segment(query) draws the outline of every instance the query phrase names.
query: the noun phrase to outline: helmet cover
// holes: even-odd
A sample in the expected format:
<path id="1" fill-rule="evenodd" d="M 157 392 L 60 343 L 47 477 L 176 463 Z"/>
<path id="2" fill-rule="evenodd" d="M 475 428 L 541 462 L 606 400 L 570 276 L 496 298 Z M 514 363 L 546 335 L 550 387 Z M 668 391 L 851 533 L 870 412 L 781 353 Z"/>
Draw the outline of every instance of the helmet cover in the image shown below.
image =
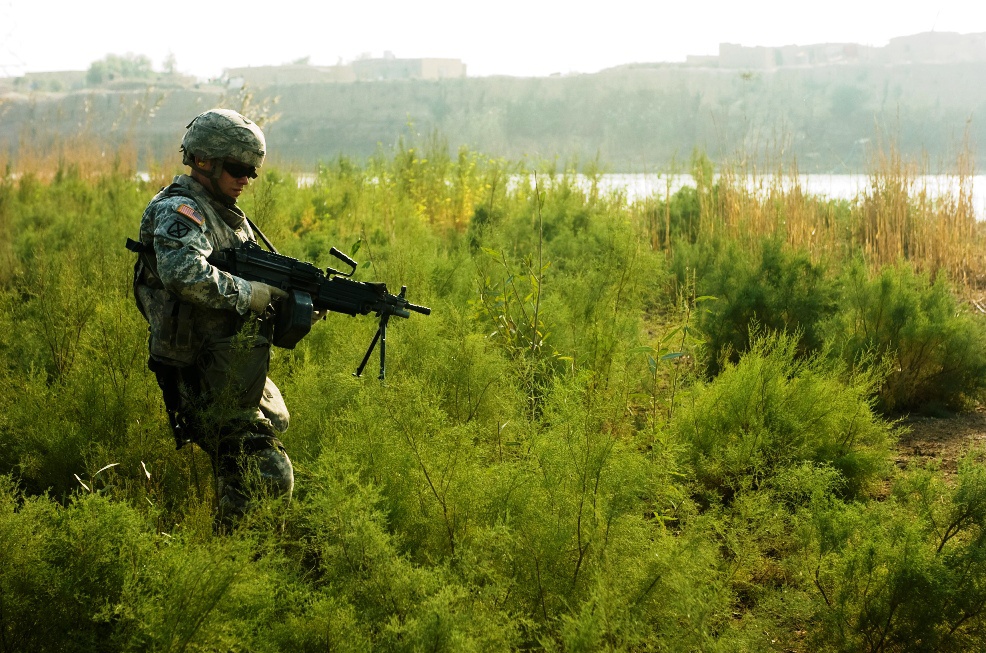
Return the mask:
<path id="1" fill-rule="evenodd" d="M 226 109 L 213 109 L 200 114 L 189 123 L 181 144 L 181 150 L 183 154 L 183 165 L 193 165 L 193 155 L 207 160 L 230 159 L 258 168 L 262 166 L 266 153 L 266 144 L 264 134 L 256 124 L 235 111 Z"/>

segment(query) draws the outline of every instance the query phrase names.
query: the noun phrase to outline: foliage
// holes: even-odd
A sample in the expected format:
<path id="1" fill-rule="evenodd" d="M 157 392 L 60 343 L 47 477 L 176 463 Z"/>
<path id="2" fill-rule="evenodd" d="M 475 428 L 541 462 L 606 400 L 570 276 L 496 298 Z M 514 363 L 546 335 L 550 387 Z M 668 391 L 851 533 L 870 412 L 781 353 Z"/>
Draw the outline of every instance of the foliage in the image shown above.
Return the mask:
<path id="1" fill-rule="evenodd" d="M 933 280 L 926 274 L 917 274 L 905 263 L 885 267 L 876 278 L 870 279 L 863 263 L 857 258 L 841 276 L 840 309 L 832 320 L 830 338 L 845 360 L 856 363 L 871 360 L 884 361 L 889 371 L 879 390 L 880 408 L 886 412 L 927 411 L 959 408 L 979 398 L 986 384 L 986 346 L 981 319 L 960 308 L 943 275 L 939 275 Z"/>
<path id="2" fill-rule="evenodd" d="M 975 398 L 982 324 L 963 313 L 949 287 L 901 268 L 874 276 L 862 262 L 835 278 L 824 260 L 765 218 L 759 235 L 723 229 L 724 211 L 750 206 L 714 176 L 708 159 L 694 158 L 704 182 L 651 213 L 600 187 L 598 169 L 547 162 L 511 163 L 449 148 L 437 134 L 422 142 L 410 138 L 362 163 L 340 156 L 302 179 L 275 167 L 253 182 L 240 202 L 282 252 L 326 266 L 334 245 L 360 261 L 355 278 L 408 286 L 408 297 L 434 312 L 391 323 L 386 383 L 351 376 L 375 330 L 374 320 L 331 315 L 293 350 L 275 350 L 272 372 L 293 413 L 285 440 L 298 482 L 292 502 L 264 502 L 230 533 L 215 533 L 211 466 L 193 445 L 175 452 L 154 377 L 146 370 L 146 327 L 131 299 L 132 256 L 122 246 L 165 174 L 143 183 L 119 160 L 101 167 L 62 161 L 56 168 L 0 177 L 0 437 L 0 650 L 494 651 L 856 650 L 913 637 L 947 651 L 982 647 L 981 475 L 970 457 L 953 488 L 934 470 L 897 471 L 887 464 L 895 429 L 871 408 L 904 387 L 887 359 L 928 368 L 961 358 L 966 366 L 948 391 Z M 802 214 L 793 195 L 778 204 L 788 217 L 820 215 L 813 200 Z M 855 208 L 840 205 L 839 224 L 852 223 Z M 870 325 L 879 308 L 900 318 Z M 882 483 L 894 489 L 882 502 L 873 499 Z M 718 375 L 702 378 L 714 352 Z M 853 246 L 828 248 L 834 260 Z"/>
<path id="3" fill-rule="evenodd" d="M 378 143 L 392 144 L 410 119 L 425 135 L 435 128 L 448 135 L 453 152 L 461 143 L 510 160 L 542 156 L 599 156 L 623 173 L 659 169 L 674 157 L 701 147 L 717 153 L 744 153 L 772 146 L 791 154 L 810 173 L 866 170 L 875 125 L 892 125 L 907 156 L 935 161 L 947 160 L 965 130 L 975 144 L 986 140 L 986 125 L 967 119 L 981 109 L 986 95 L 966 81 L 980 63 L 844 65 L 837 76 L 830 65 L 783 67 L 774 73 L 678 64 L 631 64 L 589 75 L 566 75 L 541 78 L 483 77 L 460 80 L 405 80 L 397 93 L 392 83 L 337 83 L 279 84 L 264 91 L 281 97 L 282 114 L 272 154 L 311 169 L 338 151 L 361 158 L 373 155 Z M 118 103 L 97 101 L 88 94 L 6 101 L 0 151 L 17 150 L 23 135 L 44 128 L 71 135 L 80 123 L 111 124 L 117 119 Z M 137 132 L 137 140 L 148 145 L 157 161 L 171 161 L 175 131 L 163 134 L 157 124 L 182 126 L 205 106 L 215 106 L 220 82 L 192 85 L 172 94 L 155 119 Z M 24 91 L 51 84 L 44 76 L 29 74 L 13 81 Z M 161 79 L 150 79 L 123 99 L 129 105 Z M 986 157 L 979 150 L 975 168 L 982 170 Z M 313 69 L 313 82 L 326 76 Z M 260 83 L 247 77 L 250 88 Z"/>
<path id="4" fill-rule="evenodd" d="M 888 502 L 863 505 L 820 505 L 813 514 L 803 513 L 803 533 L 809 542 L 803 555 L 806 576 L 815 580 L 812 600 L 819 627 L 811 636 L 817 650 L 864 651 L 916 650 L 921 651 L 967 651 L 981 646 L 982 629 L 986 618 L 986 523 L 983 509 L 986 499 L 986 477 L 980 460 L 970 455 L 961 463 L 955 487 L 948 487 L 931 470 L 911 470 L 899 479 Z"/>
<path id="5" fill-rule="evenodd" d="M 102 59 L 91 64 L 86 74 L 86 81 L 89 86 L 96 86 L 117 79 L 147 79 L 153 75 L 151 60 L 146 56 L 129 53 L 125 55 L 110 54 Z"/>
<path id="6" fill-rule="evenodd" d="M 854 376 L 820 356 L 798 358 L 796 340 L 788 335 L 754 335 L 750 351 L 735 364 L 728 364 L 714 381 L 697 386 L 679 409 L 672 426 L 683 447 L 682 455 L 700 491 L 720 500 L 729 500 L 738 490 L 756 489 L 787 468 L 805 463 L 830 466 L 840 474 L 849 496 L 858 496 L 885 473 L 891 440 L 889 427 L 872 412 L 868 398 L 875 380 L 863 375 Z"/>
<path id="7" fill-rule="evenodd" d="M 750 330 L 785 331 L 795 339 L 798 354 L 803 357 L 819 351 L 823 344 L 822 323 L 835 309 L 835 288 L 822 265 L 813 263 L 806 253 L 789 249 L 776 239 L 764 240 L 754 252 L 744 254 L 739 243 L 721 239 L 694 245 L 680 244 L 675 261 L 675 270 L 679 283 L 687 283 L 689 274 L 694 274 L 698 293 L 715 297 L 698 316 L 698 326 L 707 338 L 707 373 L 711 376 L 718 374 L 726 361 L 734 363 L 751 347 Z"/>

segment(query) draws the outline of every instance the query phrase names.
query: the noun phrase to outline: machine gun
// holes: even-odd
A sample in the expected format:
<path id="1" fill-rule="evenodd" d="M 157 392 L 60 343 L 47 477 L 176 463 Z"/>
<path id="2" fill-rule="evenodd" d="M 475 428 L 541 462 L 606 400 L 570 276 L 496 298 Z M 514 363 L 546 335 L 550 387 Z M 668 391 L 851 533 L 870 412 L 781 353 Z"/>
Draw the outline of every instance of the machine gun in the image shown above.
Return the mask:
<path id="1" fill-rule="evenodd" d="M 385 379 L 386 331 L 390 316 L 409 318 L 411 311 L 426 315 L 430 315 L 430 308 L 413 304 L 405 299 L 406 286 L 396 295 L 389 293 L 384 282 L 361 282 L 350 279 L 358 264 L 333 246 L 329 253 L 350 266 L 351 271 L 344 273 L 329 267 L 324 271 L 309 263 L 263 249 L 253 242 L 247 242 L 240 246 L 216 251 L 208 258 L 209 264 L 243 279 L 265 283 L 288 292 L 288 297 L 280 300 L 275 313 L 273 345 L 291 349 L 311 330 L 313 311 L 326 310 L 354 316 L 375 313 L 379 318 L 378 329 L 354 375 L 359 377 L 379 341 L 380 348 L 380 380 Z"/>

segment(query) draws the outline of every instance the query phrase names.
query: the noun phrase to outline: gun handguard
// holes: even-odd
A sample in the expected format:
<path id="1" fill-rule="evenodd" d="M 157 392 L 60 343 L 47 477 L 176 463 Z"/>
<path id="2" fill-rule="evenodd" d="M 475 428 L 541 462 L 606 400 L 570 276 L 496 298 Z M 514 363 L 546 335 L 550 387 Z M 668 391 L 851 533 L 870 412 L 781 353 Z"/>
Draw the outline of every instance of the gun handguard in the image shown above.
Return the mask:
<path id="1" fill-rule="evenodd" d="M 354 281 L 342 273 L 330 268 L 324 271 L 307 262 L 264 250 L 250 241 L 238 247 L 216 251 L 208 259 L 210 264 L 233 275 L 247 280 L 262 282 L 289 292 L 289 297 L 280 301 L 276 312 L 273 345 L 292 349 L 310 330 L 313 310 L 326 310 L 354 316 L 376 313 L 384 327 L 391 315 L 407 319 L 412 311 L 426 315 L 430 314 L 430 308 L 409 303 L 405 298 L 406 286 L 398 296 L 388 292 L 385 283 Z M 356 263 L 332 247 L 331 253 L 356 268 Z"/>

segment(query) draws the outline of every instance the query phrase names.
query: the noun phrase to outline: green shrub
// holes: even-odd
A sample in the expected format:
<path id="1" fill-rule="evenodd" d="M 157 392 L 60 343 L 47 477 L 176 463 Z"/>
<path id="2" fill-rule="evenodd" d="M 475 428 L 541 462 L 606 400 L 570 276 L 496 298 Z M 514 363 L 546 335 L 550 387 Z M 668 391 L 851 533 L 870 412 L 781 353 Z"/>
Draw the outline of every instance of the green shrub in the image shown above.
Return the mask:
<path id="1" fill-rule="evenodd" d="M 829 327 L 834 350 L 850 363 L 873 361 L 885 363 L 888 373 L 878 392 L 879 408 L 886 413 L 899 413 L 913 410 L 928 411 L 960 408 L 981 397 L 986 384 L 986 323 L 959 307 L 943 275 L 932 281 L 927 275 L 916 274 L 906 263 L 884 268 L 875 278 L 871 278 L 862 260 L 857 260 L 842 274 L 839 308 Z"/>
<path id="2" fill-rule="evenodd" d="M 686 246 L 697 241 L 701 223 L 701 206 L 699 192 L 694 186 L 683 186 L 670 196 L 670 200 L 649 198 L 641 202 L 643 216 L 653 242 L 665 248 Z"/>
<path id="3" fill-rule="evenodd" d="M 741 354 L 751 349 L 750 334 L 755 326 L 770 331 L 784 331 L 795 337 L 798 356 L 808 356 L 820 350 L 823 344 L 823 322 L 834 310 L 834 286 L 827 278 L 824 265 L 812 263 L 806 252 L 791 250 L 777 239 L 768 239 L 754 252 L 746 251 L 736 240 L 678 248 L 675 255 L 675 269 L 680 284 L 688 283 L 690 271 L 696 276 L 697 294 L 712 296 L 717 300 L 705 305 L 706 310 L 698 314 L 697 326 L 705 334 L 707 342 L 706 371 L 711 377 L 719 373 L 724 360 L 735 363 Z"/>
<path id="4" fill-rule="evenodd" d="M 120 171 L 86 180 L 77 166 L 64 165 L 52 181 L 28 175 L 0 180 L 0 435 L 0 474 L 13 473 L 0 486 L 0 650 L 492 651 L 537 649 L 579 651 L 857 649 L 867 646 L 881 619 L 890 624 L 885 642 L 932 642 L 947 651 L 980 646 L 982 478 L 968 461 L 954 489 L 932 473 L 907 472 L 882 508 L 866 502 L 868 489 L 883 480 L 893 428 L 870 412 L 871 395 L 908 327 L 879 346 L 845 337 L 856 323 L 845 310 L 832 320 L 832 286 L 823 266 L 773 240 L 747 252 L 726 238 L 690 244 L 720 209 L 708 164 L 699 160 L 700 188 L 681 190 L 670 205 L 674 271 L 684 290 L 669 297 L 661 213 L 643 224 L 622 195 L 601 192 L 598 176 L 548 171 L 535 189 L 526 170 L 461 151 L 455 160 L 437 138 L 423 149 L 406 146 L 361 165 L 343 159 L 321 167 L 310 185 L 268 169 L 241 202 L 283 252 L 326 266 L 333 244 L 361 261 L 357 279 L 384 281 L 435 312 L 391 323 L 387 380 L 377 382 L 375 356 L 362 380 L 352 376 L 377 326 L 373 319 L 331 315 L 293 350 L 275 350 L 272 371 L 294 417 L 284 440 L 296 468 L 297 486 L 291 503 L 263 504 L 233 532 L 214 534 L 210 462 L 193 445 L 175 452 L 154 378 L 146 369 L 146 327 L 134 308 L 130 285 L 133 257 L 121 247 L 154 190 Z M 978 326 L 922 281 L 893 291 L 907 297 L 934 297 L 901 304 L 961 345 L 948 355 L 975 364 Z M 715 336 L 713 361 L 726 354 L 714 380 L 694 385 L 695 320 Z M 886 578 L 901 585 L 913 578 L 936 612 L 918 615 L 917 606 L 917 590 L 883 596 Z M 824 361 L 825 337 L 836 339 L 847 361 Z M 869 546 L 873 571 L 858 560 Z"/>
<path id="5" fill-rule="evenodd" d="M 982 650 L 986 643 L 986 483 L 986 470 L 970 456 L 961 465 L 955 487 L 944 485 L 939 474 L 926 470 L 912 470 L 896 483 L 890 500 L 882 503 L 847 505 L 832 504 L 804 515 L 809 546 L 804 555 L 804 578 L 814 578 L 814 617 L 810 637 L 815 650 L 876 652 L 900 650 L 941 652 Z"/>
<path id="6" fill-rule="evenodd" d="M 844 477 L 848 493 L 856 497 L 886 472 L 892 439 L 890 427 L 873 414 L 869 400 L 874 380 L 864 375 L 849 376 L 844 369 L 819 357 L 800 358 L 795 337 L 784 334 L 754 336 L 750 350 L 736 364 L 729 363 L 713 381 L 698 385 L 682 403 L 670 426 L 682 445 L 684 461 L 693 475 L 699 490 L 716 498 L 730 498 L 741 489 L 758 487 L 787 468 L 808 462 L 832 466 Z"/>
<path id="7" fill-rule="evenodd" d="M 316 587 L 317 624 L 303 624 L 298 640 L 352 646 L 361 641 L 366 645 L 360 650 L 409 651 L 425 649 L 442 651 L 505 650 L 517 642 L 518 624 L 496 609 L 496 588 L 475 586 L 478 591 L 471 594 L 457 579 L 457 574 L 443 561 L 420 553 L 431 564 L 416 564 L 402 550 L 402 537 L 390 533 L 383 494 L 373 485 L 360 480 L 355 468 L 330 456 L 322 456 L 307 482 L 319 489 L 302 506 L 299 525 L 313 557 L 312 580 Z M 339 615 L 344 619 L 328 624 L 327 615 Z M 470 575 L 482 576 L 477 569 L 466 567 Z M 358 621 L 344 618 L 355 611 Z M 318 629 L 317 622 L 325 623 L 325 630 Z"/>
<path id="8" fill-rule="evenodd" d="M 150 542 L 140 515 L 128 506 L 94 495 L 80 495 L 64 508 L 44 497 L 24 497 L 18 493 L 9 477 L 0 477 L 0 598 L 0 646 L 9 651 L 107 651 L 116 649 L 115 642 L 120 633 L 121 598 L 134 580 Z"/>

